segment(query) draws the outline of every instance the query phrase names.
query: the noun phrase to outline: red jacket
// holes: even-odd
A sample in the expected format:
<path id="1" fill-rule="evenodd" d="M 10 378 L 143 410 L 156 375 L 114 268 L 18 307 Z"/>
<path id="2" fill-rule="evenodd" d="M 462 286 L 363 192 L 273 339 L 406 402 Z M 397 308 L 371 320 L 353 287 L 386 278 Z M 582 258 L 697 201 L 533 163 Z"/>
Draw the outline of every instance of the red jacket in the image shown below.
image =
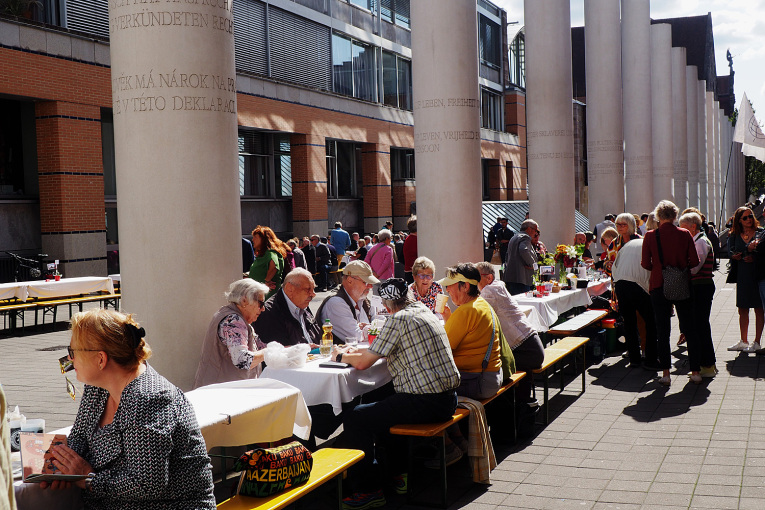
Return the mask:
<path id="1" fill-rule="evenodd" d="M 416 233 L 411 234 L 405 239 L 403 248 L 404 256 L 404 268 L 405 272 L 412 272 L 412 266 L 418 255 L 417 242 L 417 237 Z"/>
<path id="2" fill-rule="evenodd" d="M 681 269 L 695 267 L 699 262 L 693 239 L 689 231 L 675 226 L 671 223 L 664 223 L 658 229 L 661 241 L 664 266 L 673 266 Z M 656 230 L 646 232 L 642 249 L 641 266 L 651 272 L 650 279 L 650 291 L 663 286 L 662 267 L 658 252 L 656 240 Z"/>

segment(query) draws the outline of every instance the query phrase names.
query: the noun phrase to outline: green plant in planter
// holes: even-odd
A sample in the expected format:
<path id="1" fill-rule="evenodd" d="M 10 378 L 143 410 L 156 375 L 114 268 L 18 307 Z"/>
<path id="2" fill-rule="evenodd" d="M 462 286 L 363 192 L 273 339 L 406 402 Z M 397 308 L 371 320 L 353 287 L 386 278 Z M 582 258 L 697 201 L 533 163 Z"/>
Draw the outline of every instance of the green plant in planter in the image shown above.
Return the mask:
<path id="1" fill-rule="evenodd" d="M 0 0 L 0 14 L 3 14 L 20 17 L 30 13 L 33 7 L 42 8 L 42 3 L 38 0 Z"/>

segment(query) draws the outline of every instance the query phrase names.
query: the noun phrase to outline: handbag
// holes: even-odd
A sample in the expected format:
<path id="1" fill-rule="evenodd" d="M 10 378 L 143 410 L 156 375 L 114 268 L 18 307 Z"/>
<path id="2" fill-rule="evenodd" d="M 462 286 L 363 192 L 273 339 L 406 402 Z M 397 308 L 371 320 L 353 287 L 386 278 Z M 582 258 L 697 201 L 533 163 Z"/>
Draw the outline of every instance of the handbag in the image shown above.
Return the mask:
<path id="1" fill-rule="evenodd" d="M 726 283 L 733 283 L 733 284 L 737 283 L 738 267 L 738 261 L 731 259 L 728 263 L 728 273 L 726 279 Z"/>
<path id="2" fill-rule="evenodd" d="M 234 464 L 233 471 L 242 471 L 237 490 L 237 494 L 255 497 L 266 497 L 302 484 L 308 481 L 313 464 L 313 459 L 310 451 L 298 441 L 294 441 L 285 445 L 272 448 L 256 448 L 243 454 Z"/>
<path id="3" fill-rule="evenodd" d="M 682 301 L 690 298 L 690 272 L 688 268 L 681 269 L 673 266 L 664 266 L 662 249 L 660 239 L 659 230 L 655 229 L 659 257 L 662 268 L 663 286 L 664 297 L 670 301 Z"/>

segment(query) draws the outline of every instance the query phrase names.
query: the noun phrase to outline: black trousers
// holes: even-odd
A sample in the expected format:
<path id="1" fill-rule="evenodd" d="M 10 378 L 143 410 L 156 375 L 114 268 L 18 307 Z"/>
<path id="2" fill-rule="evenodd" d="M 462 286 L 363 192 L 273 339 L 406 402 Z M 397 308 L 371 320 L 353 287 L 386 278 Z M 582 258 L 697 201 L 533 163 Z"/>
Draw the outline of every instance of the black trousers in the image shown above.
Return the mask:
<path id="1" fill-rule="evenodd" d="M 674 305 L 682 329 L 686 334 L 690 358 L 690 353 L 695 347 L 695 340 L 692 317 L 693 310 L 692 299 L 688 299 L 683 301 L 668 301 L 664 296 L 663 287 L 651 290 L 650 295 L 653 306 L 657 332 L 659 365 L 662 369 L 667 370 L 671 368 L 671 351 L 670 347 L 671 321 L 672 306 Z M 698 371 L 700 368 L 695 368 L 691 365 L 691 371 Z"/>
<path id="2" fill-rule="evenodd" d="M 616 282 L 615 287 L 620 313 L 624 320 L 624 329 L 627 347 L 631 363 L 641 363 L 640 343 L 638 335 L 637 318 L 637 312 L 643 318 L 646 327 L 645 352 L 646 359 L 649 364 L 653 364 L 658 360 L 657 341 L 657 330 L 651 298 L 640 285 L 631 281 L 621 280 Z"/>

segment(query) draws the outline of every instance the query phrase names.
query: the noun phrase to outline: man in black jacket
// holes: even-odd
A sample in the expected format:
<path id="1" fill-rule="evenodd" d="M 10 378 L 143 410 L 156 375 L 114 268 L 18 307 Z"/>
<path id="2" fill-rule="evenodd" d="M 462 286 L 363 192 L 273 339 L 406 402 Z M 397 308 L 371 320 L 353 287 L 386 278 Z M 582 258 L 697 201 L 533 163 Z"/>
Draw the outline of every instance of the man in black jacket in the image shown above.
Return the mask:
<path id="1" fill-rule="evenodd" d="M 258 319 L 253 325 L 256 332 L 261 340 L 266 343 L 275 341 L 287 346 L 300 343 L 319 344 L 322 334 L 322 330 L 308 307 L 315 294 L 313 278 L 307 270 L 300 268 L 295 268 L 286 276 L 281 289 L 265 302 L 265 306 Z"/>
<path id="2" fill-rule="evenodd" d="M 330 285 L 329 278 L 329 271 L 331 266 L 332 260 L 331 252 L 327 244 L 321 242 L 318 235 L 311 235 L 311 243 L 315 249 L 316 267 L 316 272 L 319 273 L 319 280 L 317 289 L 317 292 L 326 291 Z"/>
<path id="3" fill-rule="evenodd" d="M 305 257 L 306 267 L 308 271 L 312 274 L 316 274 L 316 256 L 315 247 L 311 243 L 308 238 L 304 236 L 302 246 L 300 247 L 303 252 Z"/>

